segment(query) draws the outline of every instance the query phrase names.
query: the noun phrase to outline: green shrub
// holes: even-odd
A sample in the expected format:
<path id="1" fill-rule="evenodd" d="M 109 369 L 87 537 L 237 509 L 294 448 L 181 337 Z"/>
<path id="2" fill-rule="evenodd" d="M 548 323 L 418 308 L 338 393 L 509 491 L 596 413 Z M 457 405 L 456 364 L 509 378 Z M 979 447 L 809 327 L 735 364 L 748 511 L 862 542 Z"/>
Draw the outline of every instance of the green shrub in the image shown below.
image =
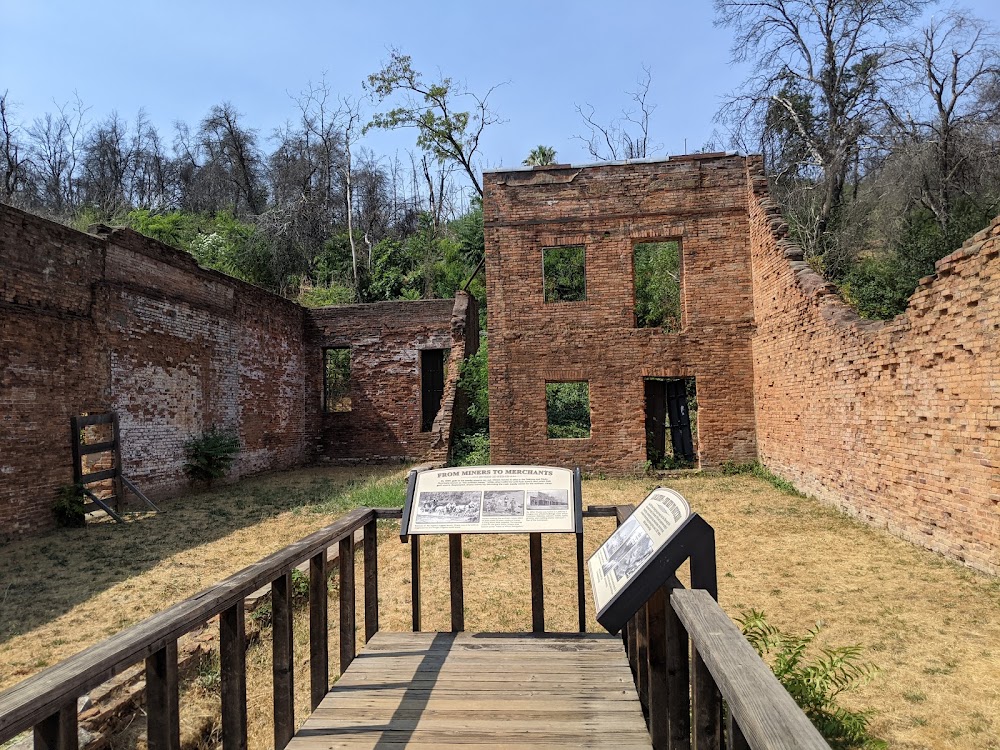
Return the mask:
<path id="1" fill-rule="evenodd" d="M 240 450 L 239 438 L 234 431 L 211 427 L 199 437 L 190 439 L 184 446 L 186 461 L 183 468 L 186 475 L 193 481 L 204 481 L 210 486 L 213 480 L 224 477 L 228 473 Z"/>
<path id="2" fill-rule="evenodd" d="M 58 526 L 66 528 L 78 528 L 86 525 L 83 485 L 79 483 L 62 486 L 59 491 L 53 508 Z"/>
<path id="3" fill-rule="evenodd" d="M 885 742 L 869 734 L 870 711 L 852 711 L 837 705 L 838 695 L 867 683 L 878 671 L 876 665 L 861 660 L 861 647 L 857 645 L 818 649 L 818 653 L 808 656 L 806 652 L 816 639 L 821 629 L 820 623 L 800 636 L 791 635 L 768 623 L 763 612 L 752 609 L 737 619 L 746 638 L 762 658 L 770 656 L 772 672 L 835 750 L 858 748 L 880 750 L 888 746 Z"/>
<path id="4" fill-rule="evenodd" d="M 490 461 L 490 439 L 488 431 L 465 432 L 456 437 L 453 447 L 451 465 L 466 466 L 475 466 L 488 465 Z"/>

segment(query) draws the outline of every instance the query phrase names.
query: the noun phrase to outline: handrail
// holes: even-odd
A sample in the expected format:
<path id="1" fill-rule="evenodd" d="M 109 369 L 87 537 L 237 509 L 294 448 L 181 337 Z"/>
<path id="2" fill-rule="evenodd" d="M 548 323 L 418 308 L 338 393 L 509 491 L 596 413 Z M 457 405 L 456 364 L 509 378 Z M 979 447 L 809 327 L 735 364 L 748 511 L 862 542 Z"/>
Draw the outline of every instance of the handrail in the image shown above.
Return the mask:
<path id="1" fill-rule="evenodd" d="M 732 747 L 749 747 L 755 750 L 829 750 L 829 745 L 773 674 L 729 617 L 706 591 L 675 589 L 670 596 L 670 604 L 686 630 L 697 653 L 704 661 L 728 707 L 731 719 L 729 729 Z"/>
<path id="2" fill-rule="evenodd" d="M 349 512 L 332 524 L 299 540 L 192 596 L 0 693 L 0 744 L 27 729 L 50 720 L 69 704 L 75 706 L 77 697 L 114 676 L 127 667 L 177 645 L 176 639 L 214 617 L 242 605 L 242 600 L 258 589 L 277 580 L 302 563 L 347 538 L 376 520 L 376 512 L 368 508 L 358 508 Z"/>

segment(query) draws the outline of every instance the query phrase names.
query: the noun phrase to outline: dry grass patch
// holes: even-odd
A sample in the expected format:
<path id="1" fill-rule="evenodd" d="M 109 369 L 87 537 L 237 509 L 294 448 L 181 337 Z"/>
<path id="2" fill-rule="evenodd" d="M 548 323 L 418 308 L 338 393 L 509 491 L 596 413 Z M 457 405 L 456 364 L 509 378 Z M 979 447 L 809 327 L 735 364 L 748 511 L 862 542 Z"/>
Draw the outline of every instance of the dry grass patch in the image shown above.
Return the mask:
<path id="1" fill-rule="evenodd" d="M 816 502 L 784 492 L 755 477 L 690 477 L 662 482 L 679 490 L 717 531 L 720 603 L 734 617 L 751 608 L 766 611 L 770 623 L 797 635 L 822 620 L 821 645 L 860 644 L 881 671 L 869 685 L 842 699 L 848 707 L 874 710 L 873 733 L 887 740 L 890 748 L 1000 748 L 1000 582 L 857 523 Z M 104 550 L 132 532 L 111 527 L 88 529 L 77 538 L 70 532 L 20 545 L 33 556 L 26 564 L 20 553 L 0 550 L 0 565 L 20 564 L 16 614 L 0 612 L 0 628 L 21 628 L 0 647 L 0 673 L 8 683 L 17 679 L 14 670 L 35 671 L 32 659 L 52 662 L 84 646 L 79 631 L 94 641 L 179 599 L 330 521 L 330 515 L 308 513 L 317 481 L 333 496 L 357 478 L 357 470 L 317 470 L 277 475 L 260 481 L 263 496 L 300 498 L 215 534 L 202 530 L 205 541 L 189 540 L 157 562 L 96 592 L 61 613 L 57 592 L 89 581 L 77 566 L 103 564 L 87 551 Z M 464 539 L 466 628 L 471 631 L 530 631 L 531 616 L 527 537 L 484 535 Z M 410 626 L 409 547 L 398 542 L 398 525 L 384 521 L 380 527 L 379 567 L 381 628 L 406 632 Z M 574 540 L 570 535 L 546 535 L 544 545 L 547 630 L 573 631 L 577 625 Z M 271 670 L 269 630 L 265 619 L 258 642 L 248 652 L 250 747 L 261 750 L 271 747 Z M 449 630 L 448 551 L 445 537 L 422 538 L 423 626 L 425 630 Z M 218 730 L 218 687 L 211 667 L 187 685 L 181 702 L 186 746 L 210 746 Z M 585 481 L 585 504 L 608 505 L 638 502 L 657 483 L 650 479 Z M 308 707 L 308 627 L 304 607 L 295 615 L 297 721 L 305 719 Z M 250 489 L 229 488 L 218 502 L 233 516 L 248 512 Z M 614 529 L 611 519 L 590 519 L 585 527 L 587 555 Z M 330 642 L 331 676 L 335 676 L 338 650 L 336 578 L 331 581 Z M 205 506 L 191 521 L 207 524 L 218 511 Z M 143 744 L 137 728 L 119 743 L 124 748 Z M 57 548 L 68 564 L 54 562 L 54 537 L 68 541 Z M 588 584 L 588 628 L 597 631 Z M 163 535 L 195 534 L 180 523 Z M 232 490 L 244 498 L 238 510 L 226 496 Z M 116 552 L 118 564 L 124 566 L 140 544 L 130 553 Z M 75 582 L 52 584 L 53 570 Z M 358 569 L 358 602 L 363 601 L 363 577 Z M 203 494 L 183 502 L 207 505 Z M 47 594 L 37 598 L 28 595 L 33 586 Z"/>

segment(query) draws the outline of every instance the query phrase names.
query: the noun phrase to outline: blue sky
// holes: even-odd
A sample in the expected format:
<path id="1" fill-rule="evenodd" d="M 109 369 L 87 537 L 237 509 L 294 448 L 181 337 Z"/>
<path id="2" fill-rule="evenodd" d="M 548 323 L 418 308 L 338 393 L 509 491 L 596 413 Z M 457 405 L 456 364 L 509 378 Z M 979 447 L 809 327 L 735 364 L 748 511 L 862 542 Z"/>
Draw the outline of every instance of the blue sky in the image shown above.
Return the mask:
<path id="1" fill-rule="evenodd" d="M 264 138 L 296 112 L 290 94 L 324 75 L 337 93 L 362 96 L 361 80 L 378 69 L 393 45 L 412 56 L 416 69 L 451 76 L 479 91 L 506 80 L 490 100 L 506 122 L 487 133 L 483 145 L 487 166 L 516 166 L 538 143 L 555 147 L 560 161 L 590 161 L 583 144 L 571 137 L 585 132 L 575 107 L 589 102 L 603 121 L 619 113 L 645 64 L 652 69 L 653 135 L 665 155 L 698 149 L 713 134 L 713 119 L 722 97 L 740 83 L 746 72 L 729 66 L 730 33 L 714 26 L 711 0 L 546 1 L 464 2 L 433 0 L 424 3 L 377 0 L 342 2 L 231 0 L 130 0 L 0 0 L 0 16 L 6 29 L 0 51 L 0 91 L 7 89 L 25 121 L 78 94 L 97 119 L 115 110 L 130 120 L 142 106 L 169 141 L 174 119 L 195 125 L 214 103 L 230 100 Z M 369 135 L 365 144 L 382 154 L 414 147 L 412 133 Z M 979 0 L 962 4 L 1000 27 L 1000 3 Z"/>

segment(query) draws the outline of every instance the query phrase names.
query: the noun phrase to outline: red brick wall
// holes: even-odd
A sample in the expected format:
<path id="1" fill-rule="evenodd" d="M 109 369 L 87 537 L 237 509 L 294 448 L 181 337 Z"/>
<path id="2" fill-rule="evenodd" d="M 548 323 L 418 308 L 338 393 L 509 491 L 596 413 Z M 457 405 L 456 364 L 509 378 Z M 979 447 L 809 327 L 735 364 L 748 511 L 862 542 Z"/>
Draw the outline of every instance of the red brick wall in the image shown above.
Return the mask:
<path id="1" fill-rule="evenodd" d="M 787 239 L 787 228 L 767 192 L 757 161 L 751 162 L 750 222 L 756 331 L 753 341 L 757 435 L 761 460 L 801 489 L 867 522 L 989 573 L 1000 573 L 1000 219 L 937 264 L 937 274 L 922 281 L 904 314 L 889 322 L 861 320 L 803 260 L 801 250 Z"/>
<path id="2" fill-rule="evenodd" d="M 491 455 L 493 463 L 540 462 L 622 472 L 641 467 L 646 460 L 643 377 L 696 377 L 698 393 L 698 437 L 702 467 L 756 458 L 752 393 L 753 376 L 750 345 L 753 311 L 751 295 L 745 160 L 739 156 L 680 157 L 658 162 L 495 172 L 484 175 L 484 216 L 486 229 Z M 638 242 L 679 238 L 682 251 L 683 327 L 678 334 L 634 327 L 632 247 Z M 545 382 L 552 380 L 589 380 L 592 427 L 590 439 L 556 440 L 546 438 Z M 587 300 L 580 302 L 544 303 L 542 285 L 542 247 L 574 244 L 585 245 Z"/>
<path id="3" fill-rule="evenodd" d="M 351 347 L 351 411 L 322 413 L 322 366 L 310 368 L 309 399 L 319 425 L 319 453 L 324 459 L 334 461 L 366 461 L 416 459 L 446 460 L 454 427 L 457 381 L 460 363 L 466 356 L 466 335 L 471 336 L 468 356 L 477 349 L 478 323 L 473 299 L 461 292 L 456 300 L 399 301 L 325 307 L 307 312 L 308 346 L 317 359 L 324 348 Z M 421 378 L 420 351 L 427 349 L 451 349 L 441 409 L 431 431 L 421 432 Z"/>

